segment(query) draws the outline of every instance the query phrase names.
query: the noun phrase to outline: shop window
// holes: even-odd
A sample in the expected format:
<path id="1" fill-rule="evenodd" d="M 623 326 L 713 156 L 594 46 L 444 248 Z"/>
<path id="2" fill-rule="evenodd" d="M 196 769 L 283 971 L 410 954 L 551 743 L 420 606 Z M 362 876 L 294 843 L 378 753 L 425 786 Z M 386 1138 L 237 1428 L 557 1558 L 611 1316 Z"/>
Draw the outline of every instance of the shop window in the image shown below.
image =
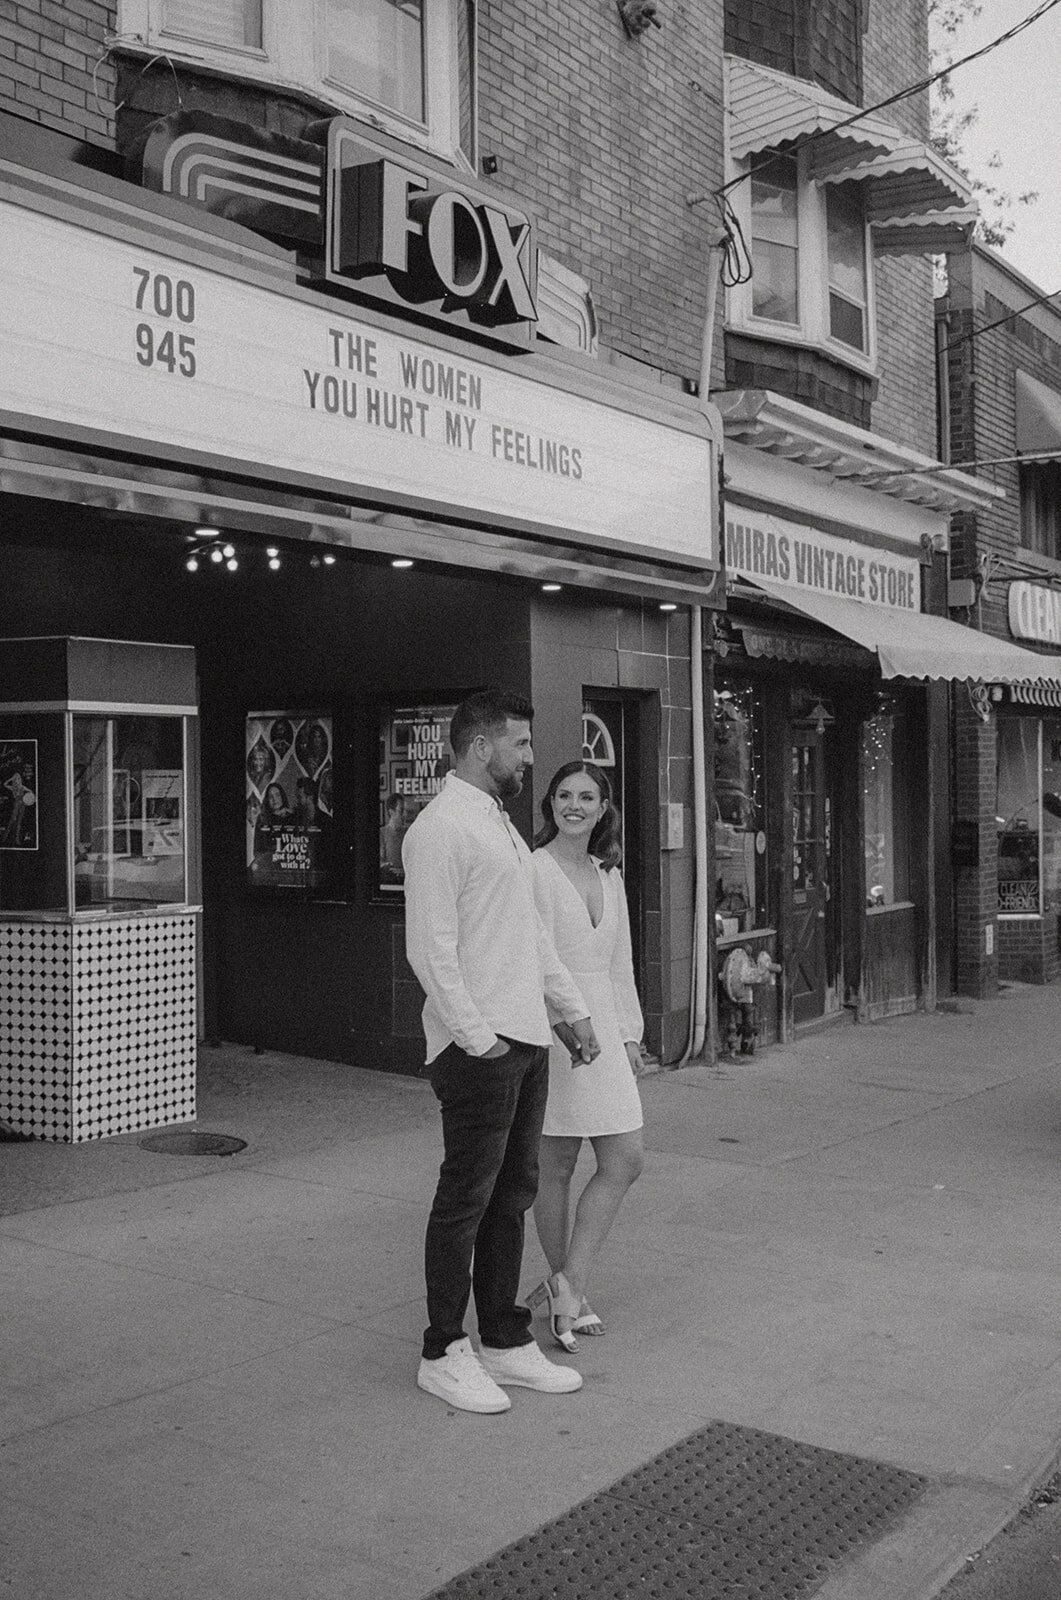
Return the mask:
<path id="1" fill-rule="evenodd" d="M 715 807 L 714 839 L 718 919 L 723 937 L 743 933 L 766 924 L 766 841 L 763 807 L 763 724 L 761 695 L 753 684 L 720 679 L 714 697 Z"/>
<path id="2" fill-rule="evenodd" d="M 1042 759 L 1041 821 L 1041 863 L 1044 908 L 1049 909 L 1061 907 L 1061 720 L 1051 719 L 1041 723 Z"/>
<path id="3" fill-rule="evenodd" d="M 476 87 L 476 0 L 120 0 L 119 31 L 124 48 L 143 47 L 177 62 L 201 64 L 240 78 L 304 92 L 355 115 L 366 113 L 398 136 L 426 145 L 446 156 L 460 155 L 471 169 L 475 163 Z"/>
<path id="4" fill-rule="evenodd" d="M 1030 718 L 1008 717 L 999 719 L 997 750 L 998 908 L 1002 915 L 1039 915 L 1042 906 L 1040 833 L 1042 780 L 1041 775 L 1040 721 Z"/>
<path id="5" fill-rule="evenodd" d="M 1061 464 L 1054 462 L 1021 463 L 1019 470 L 1021 533 L 1021 544 L 1026 548 L 1052 558 L 1061 558 Z"/>
<path id="6" fill-rule="evenodd" d="M 186 807 L 183 721 L 179 717 L 75 715 L 73 721 L 74 904 L 77 908 L 100 907 L 128 908 L 186 902 Z"/>
<path id="7" fill-rule="evenodd" d="M 733 189 L 731 202 L 748 239 L 752 270 L 750 281 L 730 288 L 726 311 L 731 327 L 800 344 L 818 346 L 865 370 L 874 361 L 871 264 L 862 185 L 852 182 L 825 186 L 808 179 L 807 157 L 765 150 L 749 160 L 750 181 Z"/>
<path id="8" fill-rule="evenodd" d="M 906 720 L 903 710 L 882 697 L 879 707 L 863 725 L 862 750 L 862 773 L 864 804 L 865 903 L 869 909 L 910 903 L 910 843 L 907 789 L 909 739 Z"/>

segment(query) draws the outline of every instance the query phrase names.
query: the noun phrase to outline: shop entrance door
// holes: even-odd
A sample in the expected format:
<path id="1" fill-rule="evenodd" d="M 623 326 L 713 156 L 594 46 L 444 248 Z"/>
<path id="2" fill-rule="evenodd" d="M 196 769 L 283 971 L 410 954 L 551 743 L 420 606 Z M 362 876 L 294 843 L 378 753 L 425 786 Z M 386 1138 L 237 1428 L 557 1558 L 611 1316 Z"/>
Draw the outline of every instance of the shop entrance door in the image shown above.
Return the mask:
<path id="1" fill-rule="evenodd" d="M 642 977 L 642 821 L 639 787 L 641 776 L 640 747 L 641 722 L 639 701 L 620 693 L 583 688 L 583 759 L 593 762 L 606 772 L 612 787 L 613 798 L 620 811 L 624 879 L 631 926 L 635 977 L 640 985 Z"/>
<path id="2" fill-rule="evenodd" d="M 836 940 L 832 888 L 833 812 L 827 766 L 824 729 L 795 728 L 792 735 L 792 832 L 791 839 L 793 891 L 792 986 L 794 1022 L 798 1024 L 822 1018 L 838 1009 L 839 991 L 836 979 Z"/>

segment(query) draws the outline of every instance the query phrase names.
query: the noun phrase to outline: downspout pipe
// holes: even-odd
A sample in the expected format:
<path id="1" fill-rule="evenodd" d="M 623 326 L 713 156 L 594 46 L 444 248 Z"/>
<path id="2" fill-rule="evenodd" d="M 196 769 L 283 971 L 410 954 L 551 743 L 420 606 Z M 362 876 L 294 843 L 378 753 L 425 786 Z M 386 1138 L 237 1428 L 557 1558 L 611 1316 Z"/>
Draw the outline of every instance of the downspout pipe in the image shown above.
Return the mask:
<path id="1" fill-rule="evenodd" d="M 690 698 L 692 729 L 694 867 L 694 904 L 691 989 L 687 1043 L 677 1067 L 702 1054 L 706 1039 L 710 1010 L 710 978 L 709 875 L 705 719 L 703 684 L 703 612 L 699 603 L 690 606 Z M 717 301 L 725 236 L 722 229 L 716 229 L 709 243 L 707 290 L 701 345 L 698 397 L 702 411 L 708 413 Z M 688 204 L 695 207 L 713 196 L 689 196 Z M 709 493 L 718 494 L 718 484 L 712 481 Z"/>

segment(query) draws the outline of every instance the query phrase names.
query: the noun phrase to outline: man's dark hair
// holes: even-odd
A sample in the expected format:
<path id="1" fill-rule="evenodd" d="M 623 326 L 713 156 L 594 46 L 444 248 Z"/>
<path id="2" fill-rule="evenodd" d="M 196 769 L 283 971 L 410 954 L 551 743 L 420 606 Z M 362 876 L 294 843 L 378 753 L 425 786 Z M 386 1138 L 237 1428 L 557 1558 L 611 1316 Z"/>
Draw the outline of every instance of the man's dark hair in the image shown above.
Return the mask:
<path id="1" fill-rule="evenodd" d="M 385 802 L 385 808 L 388 816 L 393 815 L 403 803 L 404 796 L 399 793 L 392 793 L 387 798 Z"/>
<path id="2" fill-rule="evenodd" d="M 532 721 L 534 714 L 532 705 L 526 698 L 513 692 L 497 688 L 487 688 L 468 696 L 457 708 L 450 724 L 450 742 L 456 757 L 460 758 L 466 753 L 474 739 L 481 734 L 493 735 L 501 731 L 508 720 Z"/>

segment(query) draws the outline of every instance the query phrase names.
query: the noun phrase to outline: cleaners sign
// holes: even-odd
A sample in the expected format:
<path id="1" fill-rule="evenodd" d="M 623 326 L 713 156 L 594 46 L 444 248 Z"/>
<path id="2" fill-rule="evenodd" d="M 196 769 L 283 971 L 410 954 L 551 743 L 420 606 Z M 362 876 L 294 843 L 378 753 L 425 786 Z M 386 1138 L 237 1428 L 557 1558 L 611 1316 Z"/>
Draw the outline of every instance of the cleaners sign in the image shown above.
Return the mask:
<path id="1" fill-rule="evenodd" d="M 1008 609 L 1010 629 L 1014 637 L 1050 644 L 1061 647 L 1061 592 L 1031 582 L 1019 581 L 1010 585 L 1008 597 Z"/>
<path id="2" fill-rule="evenodd" d="M 892 609 L 920 611 L 920 561 L 837 537 L 821 531 L 740 507 L 729 507 L 725 516 L 725 562 L 730 575 L 751 578 L 763 577 L 775 583 L 813 592 L 838 596 Z"/>

